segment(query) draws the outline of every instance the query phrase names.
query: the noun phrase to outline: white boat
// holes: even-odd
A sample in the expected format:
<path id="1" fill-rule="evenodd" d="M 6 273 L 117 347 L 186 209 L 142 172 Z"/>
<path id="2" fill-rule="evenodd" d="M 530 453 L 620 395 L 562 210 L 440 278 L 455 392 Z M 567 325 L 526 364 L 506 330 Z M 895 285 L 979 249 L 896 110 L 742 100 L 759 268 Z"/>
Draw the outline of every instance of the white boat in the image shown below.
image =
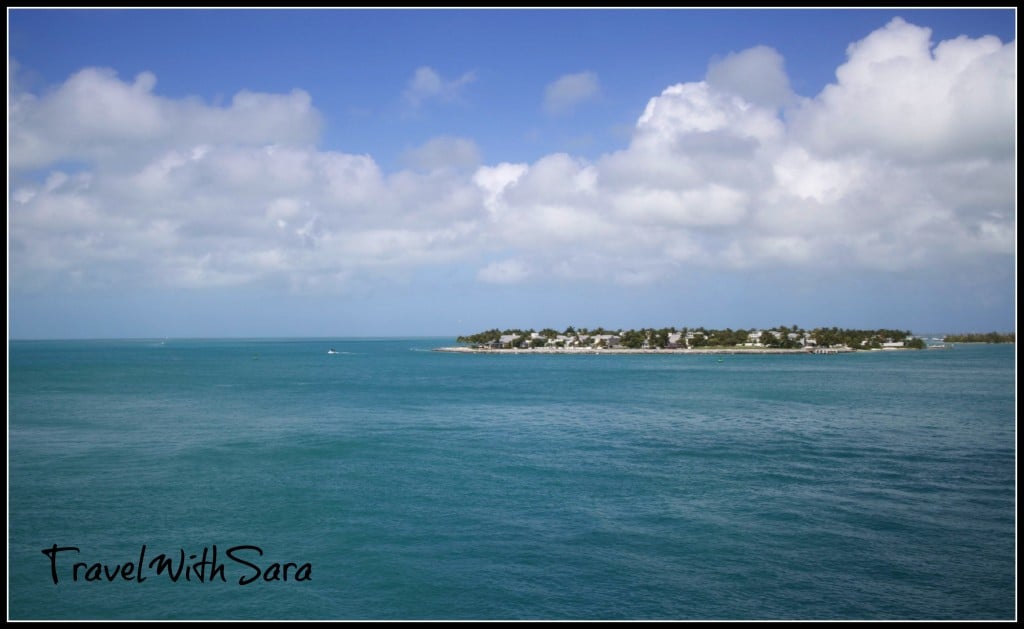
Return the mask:
<path id="1" fill-rule="evenodd" d="M 327 352 L 330 356 L 331 355 L 339 354 L 341 352 L 336 351 L 336 350 L 332 348 Z"/>

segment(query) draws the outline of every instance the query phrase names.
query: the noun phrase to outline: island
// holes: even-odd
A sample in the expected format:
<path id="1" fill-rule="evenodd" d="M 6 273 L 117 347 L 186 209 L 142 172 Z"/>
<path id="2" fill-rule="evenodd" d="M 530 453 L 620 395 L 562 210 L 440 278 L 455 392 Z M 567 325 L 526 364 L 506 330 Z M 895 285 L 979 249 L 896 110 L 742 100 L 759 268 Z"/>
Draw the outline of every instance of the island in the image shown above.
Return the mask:
<path id="1" fill-rule="evenodd" d="M 784 326 L 768 329 L 710 329 L 703 327 L 621 329 L 613 330 L 568 327 L 561 332 L 548 327 L 542 330 L 524 329 L 488 330 L 455 339 L 461 346 L 437 348 L 436 351 L 456 352 L 547 353 L 694 353 L 825 354 L 846 353 L 862 351 L 919 350 L 929 348 L 924 339 L 914 336 L 910 331 L 889 329 L 866 330 L 842 329 L 834 327 L 806 330 L 798 326 Z"/>

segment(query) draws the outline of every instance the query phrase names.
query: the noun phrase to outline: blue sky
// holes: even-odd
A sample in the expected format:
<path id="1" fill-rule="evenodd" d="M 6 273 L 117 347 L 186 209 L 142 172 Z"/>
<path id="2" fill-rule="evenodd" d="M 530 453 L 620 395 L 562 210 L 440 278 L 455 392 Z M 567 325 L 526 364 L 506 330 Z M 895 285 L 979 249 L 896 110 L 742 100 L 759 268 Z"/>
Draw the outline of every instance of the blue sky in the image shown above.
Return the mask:
<path id="1" fill-rule="evenodd" d="M 1016 173 L 1016 13 L 1011 10 L 134 10 L 13 10 L 8 11 L 9 135 L 8 233 L 9 331 L 13 338 L 454 335 L 492 327 L 799 326 L 896 327 L 922 331 L 982 331 L 1015 329 Z"/>

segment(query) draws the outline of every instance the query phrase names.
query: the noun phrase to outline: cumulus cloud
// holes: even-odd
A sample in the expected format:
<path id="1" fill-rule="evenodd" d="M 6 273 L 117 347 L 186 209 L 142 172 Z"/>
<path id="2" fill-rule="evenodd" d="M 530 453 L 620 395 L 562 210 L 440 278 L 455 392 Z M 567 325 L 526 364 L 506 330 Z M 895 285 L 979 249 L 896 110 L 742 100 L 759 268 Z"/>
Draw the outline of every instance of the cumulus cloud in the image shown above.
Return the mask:
<path id="1" fill-rule="evenodd" d="M 942 42 L 929 53 L 928 32 L 898 19 L 849 48 L 849 60 L 837 71 L 838 81 L 816 97 L 794 104 L 780 55 L 762 46 L 713 62 L 706 80 L 670 86 L 649 102 L 637 123 L 629 146 L 590 163 L 552 155 L 531 165 L 491 203 L 502 208 L 500 221 L 508 226 L 526 221 L 538 227 L 527 242 L 515 242 L 520 251 L 558 248 L 564 263 L 548 265 L 572 275 L 581 271 L 570 259 L 585 259 L 589 270 L 623 283 L 671 278 L 682 264 L 729 268 L 779 266 L 896 271 L 945 264 L 975 256 L 1011 255 L 1016 220 L 1012 146 L 1015 117 L 1015 43 L 1003 44 L 990 37 Z M 925 112 L 936 103 L 923 89 L 900 90 L 900 83 L 920 81 L 920 71 L 946 96 L 942 107 L 959 114 L 936 117 Z M 900 107 L 921 110 L 917 126 L 900 123 Z M 778 106 L 791 101 L 790 117 L 779 116 Z"/>
<path id="2" fill-rule="evenodd" d="M 548 114 L 555 115 L 565 114 L 573 110 L 577 105 L 597 97 L 600 91 L 599 81 L 596 73 L 590 71 L 573 74 L 567 74 L 546 86 L 543 101 L 544 109 Z"/>
<path id="3" fill-rule="evenodd" d="M 476 74 L 472 72 L 467 72 L 457 79 L 451 80 L 446 80 L 435 70 L 428 66 L 423 66 L 417 69 L 407 85 L 403 95 L 407 103 L 414 108 L 418 108 L 426 102 L 434 100 L 445 102 L 457 100 L 460 96 L 463 88 L 476 80 Z"/>
<path id="4" fill-rule="evenodd" d="M 975 158 L 1005 159 L 1013 155 L 1016 135 L 1016 43 L 1003 44 L 994 35 L 975 39 L 960 37 L 932 46 L 930 29 L 917 27 L 897 17 L 887 25 L 848 47 L 848 60 L 836 72 L 838 80 L 796 112 L 793 121 L 794 139 L 827 156 L 860 151 L 874 153 L 880 158 L 921 161 Z"/>
<path id="5" fill-rule="evenodd" d="M 23 288 L 114 286 L 215 286 L 274 282 L 298 290 L 328 291 L 351 282 L 429 265 L 491 261 L 475 273 L 481 283 L 511 284 L 541 277 L 569 282 L 654 283 L 697 269 L 808 268 L 856 273 L 889 272 L 1013 258 L 1016 232 L 1016 163 L 1013 149 L 1016 105 L 1015 42 L 963 38 L 931 44 L 929 31 L 897 19 L 852 46 L 832 85 L 779 111 L 789 90 L 780 56 L 766 47 L 742 51 L 711 64 L 706 80 L 671 85 L 648 101 L 626 147 L 590 160 L 561 152 L 528 163 L 482 162 L 474 141 L 442 135 L 406 152 L 406 170 L 386 173 L 372 156 L 316 149 L 321 116 L 302 90 L 281 94 L 239 93 L 225 108 L 158 95 L 156 77 L 147 72 L 126 80 L 107 70 L 83 69 L 50 91 L 36 95 L 11 82 L 9 240 L 11 284 Z M 419 99 L 438 98 L 451 86 L 427 67 L 413 83 Z M 759 70 L 767 76 L 745 87 L 742 78 Z"/>

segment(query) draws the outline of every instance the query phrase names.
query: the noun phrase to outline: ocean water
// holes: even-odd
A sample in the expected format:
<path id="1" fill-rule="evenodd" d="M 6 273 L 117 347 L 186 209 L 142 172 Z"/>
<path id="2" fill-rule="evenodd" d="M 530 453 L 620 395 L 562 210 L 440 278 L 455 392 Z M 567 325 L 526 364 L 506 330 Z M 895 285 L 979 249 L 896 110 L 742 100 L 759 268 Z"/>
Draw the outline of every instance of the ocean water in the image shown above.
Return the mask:
<path id="1" fill-rule="evenodd" d="M 1015 527 L 1015 352 L 1013 346 L 959 345 L 953 350 L 823 356 L 533 355 L 460 355 L 428 351 L 452 339 L 26 341 L 9 342 L 9 619 L 1014 619 L 1016 614 Z M 197 565 L 216 546 L 218 560 Z"/>

